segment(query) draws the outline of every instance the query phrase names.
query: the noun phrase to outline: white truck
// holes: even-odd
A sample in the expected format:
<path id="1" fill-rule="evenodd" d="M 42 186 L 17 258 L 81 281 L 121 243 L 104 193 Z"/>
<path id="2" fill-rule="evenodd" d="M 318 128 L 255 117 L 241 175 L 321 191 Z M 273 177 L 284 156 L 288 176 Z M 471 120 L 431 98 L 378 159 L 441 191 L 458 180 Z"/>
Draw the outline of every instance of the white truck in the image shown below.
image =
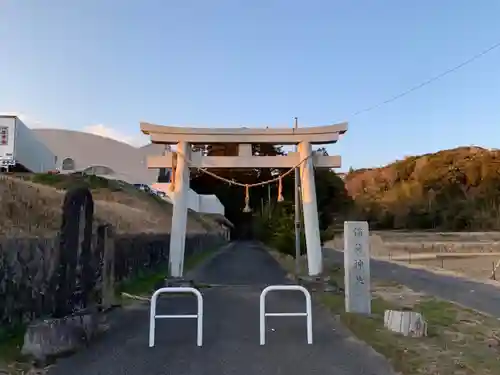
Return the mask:
<path id="1" fill-rule="evenodd" d="M 56 170 L 57 157 L 45 144 L 41 142 L 29 128 L 16 116 L 0 115 L 0 169 L 3 171 L 14 171 L 40 173 Z"/>

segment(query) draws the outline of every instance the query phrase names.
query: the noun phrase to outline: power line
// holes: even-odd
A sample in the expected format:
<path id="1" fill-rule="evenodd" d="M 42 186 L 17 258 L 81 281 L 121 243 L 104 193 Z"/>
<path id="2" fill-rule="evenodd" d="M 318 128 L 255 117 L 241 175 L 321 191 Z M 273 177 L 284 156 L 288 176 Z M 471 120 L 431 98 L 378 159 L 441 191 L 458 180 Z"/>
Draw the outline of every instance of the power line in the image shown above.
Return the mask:
<path id="1" fill-rule="evenodd" d="M 480 58 L 499 47 L 500 47 L 500 41 L 492 46 L 485 50 L 475 55 L 458 65 L 452 68 L 445 71 L 440 74 L 429 79 L 407 90 L 384 101 L 367 108 L 358 111 L 353 114 L 352 117 L 356 116 L 363 113 L 368 112 L 395 101 L 407 95 L 432 83 L 456 71 Z"/>

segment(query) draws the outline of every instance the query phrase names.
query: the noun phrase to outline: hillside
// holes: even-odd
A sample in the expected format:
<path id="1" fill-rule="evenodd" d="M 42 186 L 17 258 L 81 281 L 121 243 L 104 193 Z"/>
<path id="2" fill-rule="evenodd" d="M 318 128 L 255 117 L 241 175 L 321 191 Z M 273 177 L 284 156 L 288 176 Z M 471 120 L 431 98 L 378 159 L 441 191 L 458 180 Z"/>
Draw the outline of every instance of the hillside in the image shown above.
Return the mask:
<path id="1" fill-rule="evenodd" d="M 84 184 L 90 187 L 94 198 L 95 206 L 95 222 L 100 223 L 111 223 L 118 233 L 143 233 L 148 232 L 169 233 L 171 228 L 172 205 L 158 198 L 136 189 L 132 186 L 119 182 L 91 176 L 33 175 L 22 175 L 9 177 L 1 176 L 0 181 L 0 202 L 2 209 L 0 213 L 0 236 L 51 236 L 59 230 L 61 222 L 61 207 L 64 196 L 65 190 L 74 186 Z M 188 212 L 188 233 L 203 233 L 216 230 L 221 227 L 206 215 Z"/>
<path id="2" fill-rule="evenodd" d="M 454 149 L 441 151 L 436 153 L 409 157 L 380 168 L 355 170 L 348 173 L 345 178 L 345 186 L 350 196 L 355 199 L 356 216 L 370 221 L 374 228 L 462 230 L 487 230 L 500 229 L 500 151 L 474 147 L 461 147 Z"/>

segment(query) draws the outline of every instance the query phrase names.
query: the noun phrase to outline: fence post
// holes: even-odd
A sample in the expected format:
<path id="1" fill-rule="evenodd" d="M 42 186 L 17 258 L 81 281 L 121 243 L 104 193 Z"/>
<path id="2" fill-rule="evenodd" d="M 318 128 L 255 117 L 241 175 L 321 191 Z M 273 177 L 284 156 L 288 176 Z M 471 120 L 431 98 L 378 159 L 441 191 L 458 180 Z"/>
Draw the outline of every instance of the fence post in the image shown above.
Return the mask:
<path id="1" fill-rule="evenodd" d="M 115 247 L 112 227 L 109 225 L 102 225 L 98 227 L 98 246 L 100 246 L 103 252 L 102 275 L 102 306 L 105 311 L 115 305 Z"/>
<path id="2" fill-rule="evenodd" d="M 154 347 L 155 343 L 155 327 L 156 319 L 191 318 L 197 318 L 197 346 L 201 347 L 203 338 L 203 298 L 201 294 L 197 289 L 190 287 L 166 287 L 156 290 L 151 298 L 150 309 L 149 343 L 149 347 Z M 165 293 L 189 293 L 194 294 L 197 298 L 197 313 L 195 314 L 162 315 L 156 315 L 157 300 L 160 295 Z"/>
<path id="3" fill-rule="evenodd" d="M 298 285 L 272 285 L 267 287 L 261 292 L 260 299 L 260 345 L 265 345 L 266 321 L 266 316 L 306 316 L 307 322 L 307 343 L 311 345 L 313 341 L 312 324 L 312 309 L 311 296 L 308 290 L 302 286 Z M 295 290 L 300 291 L 305 295 L 306 308 L 306 312 L 290 313 L 266 313 L 266 297 L 269 292 L 274 291 L 287 291 L 289 290 Z"/>

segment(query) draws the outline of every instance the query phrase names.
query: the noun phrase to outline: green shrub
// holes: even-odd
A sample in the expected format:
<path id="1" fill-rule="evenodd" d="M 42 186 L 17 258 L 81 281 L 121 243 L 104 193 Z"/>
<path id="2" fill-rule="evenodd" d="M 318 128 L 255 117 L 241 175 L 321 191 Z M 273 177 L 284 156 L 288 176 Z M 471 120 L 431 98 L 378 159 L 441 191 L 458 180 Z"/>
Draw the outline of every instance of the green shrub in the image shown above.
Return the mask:
<path id="1" fill-rule="evenodd" d="M 254 219 L 254 234 L 256 238 L 267 244 L 282 253 L 295 256 L 295 235 L 294 214 L 290 211 L 291 205 L 284 203 L 272 209 L 265 207 L 264 211 L 257 215 Z M 301 254 L 305 253 L 306 248 L 305 237 L 303 231 L 301 231 Z"/>
<path id="2" fill-rule="evenodd" d="M 33 182 L 45 185 L 53 186 L 56 187 L 62 184 L 65 176 L 56 174 L 55 174 L 36 173 L 38 174 L 33 175 L 32 180 Z"/>

